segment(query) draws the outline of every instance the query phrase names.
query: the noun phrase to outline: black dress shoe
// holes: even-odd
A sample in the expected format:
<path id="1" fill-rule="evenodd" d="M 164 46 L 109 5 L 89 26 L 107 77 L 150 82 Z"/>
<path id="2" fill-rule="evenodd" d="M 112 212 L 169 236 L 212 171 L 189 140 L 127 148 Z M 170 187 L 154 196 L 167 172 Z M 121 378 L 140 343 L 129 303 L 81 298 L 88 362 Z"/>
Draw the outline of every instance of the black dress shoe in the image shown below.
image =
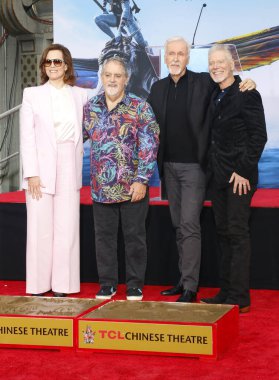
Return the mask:
<path id="1" fill-rule="evenodd" d="M 223 304 L 226 300 L 227 296 L 223 293 L 219 292 L 218 294 L 211 298 L 201 298 L 200 302 L 202 303 L 213 304 Z"/>
<path id="2" fill-rule="evenodd" d="M 55 297 L 65 297 L 68 295 L 65 293 L 54 292 L 53 295 Z"/>
<path id="3" fill-rule="evenodd" d="M 187 289 L 185 289 L 182 294 L 177 300 L 176 302 L 181 302 L 190 303 L 195 301 L 197 296 L 197 293 L 189 290 Z"/>
<path id="4" fill-rule="evenodd" d="M 38 293 L 36 294 L 31 294 L 31 295 L 36 297 L 40 297 L 44 296 L 45 293 Z"/>
<path id="5" fill-rule="evenodd" d="M 180 285 L 176 285 L 175 287 L 162 291 L 161 290 L 161 295 L 168 296 L 176 295 L 184 293 L 183 292 L 183 287 Z"/>

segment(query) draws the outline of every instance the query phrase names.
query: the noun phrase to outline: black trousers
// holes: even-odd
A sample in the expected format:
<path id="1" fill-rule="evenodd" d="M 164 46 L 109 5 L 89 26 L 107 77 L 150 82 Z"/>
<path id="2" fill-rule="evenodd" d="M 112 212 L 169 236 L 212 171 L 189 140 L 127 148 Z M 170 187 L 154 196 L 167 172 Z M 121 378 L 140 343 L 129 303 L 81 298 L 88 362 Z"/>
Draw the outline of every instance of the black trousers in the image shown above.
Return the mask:
<path id="1" fill-rule="evenodd" d="M 217 185 L 213 183 L 212 200 L 212 205 L 215 218 L 218 237 L 218 241 L 221 250 L 220 269 L 220 282 L 221 292 L 226 298 L 226 303 L 236 304 L 240 306 L 246 306 L 250 305 L 249 283 L 250 279 L 250 259 L 251 251 L 249 225 L 250 209 L 251 200 L 255 191 L 255 186 L 245 195 L 234 194 L 232 185 L 225 188 L 219 189 Z"/>
<path id="2" fill-rule="evenodd" d="M 120 219 L 124 238 L 125 250 L 126 276 L 126 283 L 128 288 L 136 287 L 137 288 L 143 288 L 147 261 L 146 230 L 145 223 L 149 205 L 149 198 L 147 194 L 144 199 L 138 202 L 124 202 L 111 204 L 97 203 L 93 203 L 93 211 L 95 234 L 96 255 L 99 280 L 101 286 L 112 286 L 116 287 L 118 283 L 118 270 L 117 247 L 118 230 Z"/>

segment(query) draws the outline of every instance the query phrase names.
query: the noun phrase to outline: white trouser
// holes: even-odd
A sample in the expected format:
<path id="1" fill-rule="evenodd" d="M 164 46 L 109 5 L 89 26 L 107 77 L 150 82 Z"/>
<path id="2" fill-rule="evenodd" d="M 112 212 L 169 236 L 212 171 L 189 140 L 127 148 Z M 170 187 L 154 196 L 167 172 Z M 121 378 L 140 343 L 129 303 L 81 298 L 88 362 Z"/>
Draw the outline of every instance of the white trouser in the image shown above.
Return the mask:
<path id="1" fill-rule="evenodd" d="M 80 291 L 80 254 L 79 231 L 80 192 L 76 186 L 75 159 L 75 148 L 72 142 L 62 143 L 57 145 L 57 159 L 56 190 L 54 195 L 44 193 L 39 200 L 33 199 L 26 190 L 27 218 L 27 243 L 26 272 L 27 276 L 26 281 L 26 292 L 34 294 L 47 292 L 52 289 L 54 292 L 69 293 L 75 293 Z"/>

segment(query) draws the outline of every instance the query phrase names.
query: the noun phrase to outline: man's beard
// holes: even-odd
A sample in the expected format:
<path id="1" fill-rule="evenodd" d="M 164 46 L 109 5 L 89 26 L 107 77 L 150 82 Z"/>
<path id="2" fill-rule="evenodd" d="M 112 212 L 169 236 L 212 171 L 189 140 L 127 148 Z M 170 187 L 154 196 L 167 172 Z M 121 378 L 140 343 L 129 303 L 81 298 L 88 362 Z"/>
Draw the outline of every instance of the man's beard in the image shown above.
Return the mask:
<path id="1" fill-rule="evenodd" d="M 120 94 L 120 91 L 119 86 L 107 86 L 105 90 L 106 90 L 106 93 L 110 96 L 114 96 L 118 94 L 119 92 Z"/>
<path id="2" fill-rule="evenodd" d="M 171 75 L 178 75 L 182 74 L 183 70 L 181 67 L 182 66 L 169 66 L 169 71 Z"/>

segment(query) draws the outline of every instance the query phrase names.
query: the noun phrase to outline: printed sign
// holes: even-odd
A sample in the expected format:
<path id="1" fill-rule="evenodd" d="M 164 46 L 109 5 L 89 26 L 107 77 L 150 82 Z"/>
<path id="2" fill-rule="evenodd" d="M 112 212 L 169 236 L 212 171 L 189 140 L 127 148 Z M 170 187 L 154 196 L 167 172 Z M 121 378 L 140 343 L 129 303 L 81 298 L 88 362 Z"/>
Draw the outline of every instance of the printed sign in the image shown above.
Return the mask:
<path id="1" fill-rule="evenodd" d="M 73 347 L 73 320 L 71 319 L 38 318 L 32 318 L 0 317 L 0 344 L 26 345 L 45 346 Z"/>
<path id="2" fill-rule="evenodd" d="M 168 353 L 195 354 L 212 355 L 213 351 L 212 326 L 206 326 L 167 324 L 137 323 L 98 321 L 91 321 L 79 320 L 79 348 L 139 351 L 161 352 Z"/>

